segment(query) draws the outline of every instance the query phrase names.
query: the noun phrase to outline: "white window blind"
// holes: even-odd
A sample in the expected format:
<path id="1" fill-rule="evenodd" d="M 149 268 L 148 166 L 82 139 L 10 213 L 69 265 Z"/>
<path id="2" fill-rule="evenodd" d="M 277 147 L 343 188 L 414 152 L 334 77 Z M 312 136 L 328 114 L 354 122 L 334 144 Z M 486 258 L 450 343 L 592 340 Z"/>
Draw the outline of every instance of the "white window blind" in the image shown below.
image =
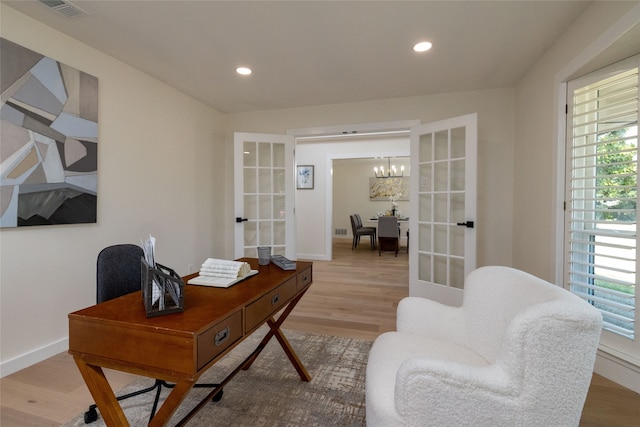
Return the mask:
<path id="1" fill-rule="evenodd" d="M 638 156 L 637 142 L 638 132 L 638 67 L 575 88 L 570 85 L 569 106 L 567 168 L 567 275 L 570 290 L 599 309 L 603 315 L 605 329 L 632 340 L 635 336 L 636 302 L 636 273 L 638 174 L 637 164 Z"/>

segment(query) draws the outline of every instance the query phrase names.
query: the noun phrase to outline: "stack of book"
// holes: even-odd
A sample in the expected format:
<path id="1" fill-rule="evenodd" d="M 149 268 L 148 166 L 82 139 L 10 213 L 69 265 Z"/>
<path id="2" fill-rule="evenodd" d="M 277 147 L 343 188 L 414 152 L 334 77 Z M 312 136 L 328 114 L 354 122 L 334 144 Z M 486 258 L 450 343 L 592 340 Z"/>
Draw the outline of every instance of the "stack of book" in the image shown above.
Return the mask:
<path id="1" fill-rule="evenodd" d="M 228 287 L 257 273 L 257 270 L 251 270 L 250 265 L 246 262 L 234 261 L 209 258 L 202 264 L 199 272 L 199 276 L 191 279 L 186 283 L 190 284 L 219 287 Z"/>

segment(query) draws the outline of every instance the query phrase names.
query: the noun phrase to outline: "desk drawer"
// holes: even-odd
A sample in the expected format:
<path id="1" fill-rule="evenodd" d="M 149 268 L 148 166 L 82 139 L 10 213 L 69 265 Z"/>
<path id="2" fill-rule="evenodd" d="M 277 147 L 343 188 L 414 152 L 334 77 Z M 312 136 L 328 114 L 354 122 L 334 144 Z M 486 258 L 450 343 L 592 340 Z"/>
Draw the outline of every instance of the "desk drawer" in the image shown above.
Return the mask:
<path id="1" fill-rule="evenodd" d="M 235 342 L 242 336 L 242 316 L 240 310 L 226 319 L 218 323 L 197 337 L 197 369 L 199 370 Z"/>
<path id="2" fill-rule="evenodd" d="M 297 278 L 293 277 L 270 292 L 246 307 L 246 318 L 245 333 L 250 331 L 262 322 L 277 312 L 290 299 L 296 294 Z"/>
<path id="3" fill-rule="evenodd" d="M 297 289 L 298 291 L 303 289 L 307 286 L 312 282 L 312 269 L 313 268 L 309 267 L 297 274 Z"/>

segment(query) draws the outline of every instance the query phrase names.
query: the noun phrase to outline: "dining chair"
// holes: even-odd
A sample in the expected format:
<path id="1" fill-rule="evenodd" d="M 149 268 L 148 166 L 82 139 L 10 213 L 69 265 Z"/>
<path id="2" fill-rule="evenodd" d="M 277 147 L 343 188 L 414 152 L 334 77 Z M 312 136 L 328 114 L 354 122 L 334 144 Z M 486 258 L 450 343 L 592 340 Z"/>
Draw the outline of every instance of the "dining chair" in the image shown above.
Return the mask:
<path id="1" fill-rule="evenodd" d="M 352 250 L 356 248 L 360 240 L 360 237 L 367 234 L 370 238 L 370 242 L 371 250 L 375 250 L 376 233 L 376 229 L 373 227 L 363 227 L 359 225 L 358 218 L 357 214 L 350 215 L 350 220 L 352 228 L 353 239 L 352 244 Z"/>
<path id="2" fill-rule="evenodd" d="M 379 257 L 382 251 L 394 251 L 396 258 L 399 250 L 399 236 L 400 236 L 398 220 L 396 216 L 380 216 L 378 219 L 378 241 Z"/>
<path id="3" fill-rule="evenodd" d="M 373 232 L 374 246 L 373 246 L 375 249 L 375 243 L 377 240 L 377 227 L 373 226 L 372 227 L 366 226 L 363 225 L 363 222 L 361 217 L 359 213 L 355 213 L 356 220 L 357 222 L 357 226 L 359 230 L 361 229 L 365 230 L 369 232 L 371 231 Z"/>
<path id="4" fill-rule="evenodd" d="M 409 248 L 410 234 L 410 233 L 408 228 L 406 232 L 407 240 L 406 250 L 407 254 L 409 252 Z"/>

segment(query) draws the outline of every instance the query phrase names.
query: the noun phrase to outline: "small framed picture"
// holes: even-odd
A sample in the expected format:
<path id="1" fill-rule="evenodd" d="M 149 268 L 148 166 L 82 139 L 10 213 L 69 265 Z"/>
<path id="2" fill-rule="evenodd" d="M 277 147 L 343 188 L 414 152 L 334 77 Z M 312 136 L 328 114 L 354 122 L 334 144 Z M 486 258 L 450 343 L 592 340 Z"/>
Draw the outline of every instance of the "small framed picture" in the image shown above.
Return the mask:
<path id="1" fill-rule="evenodd" d="M 314 165 L 302 165 L 297 167 L 297 172 L 296 177 L 297 189 L 314 189 Z"/>

